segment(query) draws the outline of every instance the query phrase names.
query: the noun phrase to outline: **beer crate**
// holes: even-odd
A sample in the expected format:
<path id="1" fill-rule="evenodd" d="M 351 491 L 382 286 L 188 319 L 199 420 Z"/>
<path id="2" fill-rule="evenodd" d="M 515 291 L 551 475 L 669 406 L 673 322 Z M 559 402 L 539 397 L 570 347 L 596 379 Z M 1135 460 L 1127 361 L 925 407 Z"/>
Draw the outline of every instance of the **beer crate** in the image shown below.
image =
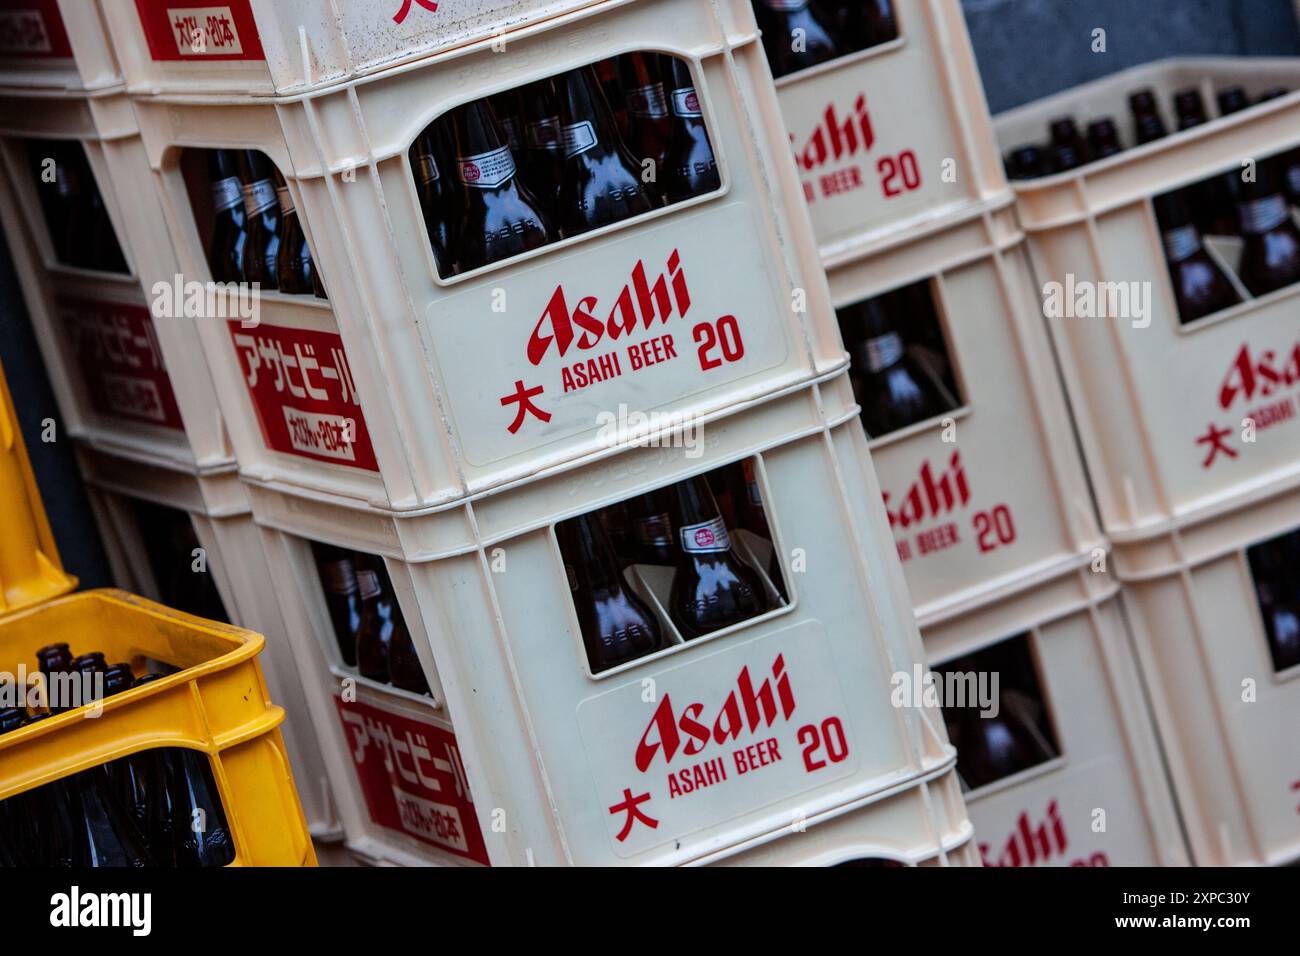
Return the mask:
<path id="1" fill-rule="evenodd" d="M 312 838 L 321 845 L 340 840 L 341 832 L 322 758 L 306 704 L 299 671 L 264 554 L 260 532 L 252 521 L 246 492 L 232 471 L 210 476 L 170 470 L 102 452 L 89 444 L 77 443 L 77 459 L 117 586 L 186 613 L 258 631 L 267 639 L 260 661 L 270 691 L 287 715 L 281 730 Z"/>
<path id="2" fill-rule="evenodd" d="M 1184 520 L 1172 533 L 1131 545 L 1116 545 L 1116 570 L 1124 582 L 1124 597 L 1195 862 L 1201 866 L 1293 864 L 1300 856 L 1300 662 L 1295 623 L 1300 612 L 1300 583 L 1295 576 L 1300 552 L 1300 492 L 1295 487 L 1224 513 L 1208 513 Z"/>
<path id="3" fill-rule="evenodd" d="M 5 530 L 0 536 L 0 616 L 61 595 L 75 588 L 77 580 L 64 572 L 54 539 L 50 529 L 3 372 L 0 367 L 0 526 Z"/>
<path id="4" fill-rule="evenodd" d="M 133 111 L 125 95 L 22 91 L 0 90 L 0 161 L 6 173 L 0 188 L 0 213 L 27 307 L 67 433 L 113 452 L 164 465 L 206 471 L 228 468 L 233 460 L 192 316 L 156 310 L 154 283 L 162 279 L 170 290 L 178 269 L 151 183 Z M 103 214 L 92 223 L 83 208 L 64 225 L 46 192 L 61 189 L 58 177 L 86 176 L 80 187 L 87 201 L 97 196 Z M 91 236 L 83 248 L 76 236 Z"/>
<path id="5" fill-rule="evenodd" d="M 777 94 L 821 256 L 828 268 L 870 253 L 998 199 L 1007 189 L 960 3 L 955 0 L 893 0 L 896 37 L 775 78 Z M 765 42 L 789 42 L 772 35 Z"/>
<path id="6" fill-rule="evenodd" d="M 0 736 L 0 799 L 6 799 L 114 760 L 157 747 L 182 747 L 201 753 L 210 764 L 236 853 L 233 865 L 310 866 L 316 862 L 280 733 L 284 712 L 270 701 L 257 660 L 264 639 L 254 632 L 195 618 L 121 591 L 106 589 L 72 595 L 11 615 L 0 624 L 0 643 L 8 670 L 16 672 L 19 661 L 35 662 L 35 652 L 56 635 L 79 650 L 100 649 L 109 661 L 128 661 L 139 675 L 152 660 L 180 669 L 158 680 L 105 698 L 98 718 L 89 720 L 91 704 L 61 712 L 37 725 L 21 727 Z"/>
<path id="7" fill-rule="evenodd" d="M 497 54 L 489 40 L 293 97 L 254 102 L 171 94 L 133 99 L 186 275 L 207 275 L 177 147 L 241 146 L 262 149 L 284 174 L 319 258 L 329 305 L 265 295 L 260 327 L 238 331 L 208 322 L 201 333 L 244 478 L 272 489 L 351 501 L 357 507 L 417 513 L 493 487 L 535 478 L 613 452 L 602 413 L 649 419 L 651 431 L 677 419 L 718 419 L 840 371 L 845 361 L 789 163 L 772 157 L 785 149 L 774 97 L 748 6 L 657 2 L 595 4 L 511 34 L 508 56 Z M 716 190 L 475 270 L 444 278 L 436 266 L 417 196 L 409 150 L 430 121 L 457 106 L 620 53 L 645 49 L 676 56 L 688 64 L 722 181 Z M 259 355 L 298 350 L 344 356 L 351 388 L 324 383 L 313 365 L 310 383 L 326 399 L 294 399 Z M 590 307 L 605 316 L 622 301 L 635 331 L 598 342 L 570 335 L 572 310 Z M 546 323 L 564 325 L 553 337 Z"/>
<path id="8" fill-rule="evenodd" d="M 858 846 L 908 862 L 961 852 L 960 804 L 955 789 L 941 783 L 955 758 L 932 707 L 891 707 L 890 676 L 921 664 L 922 655 L 899 566 L 881 542 L 888 528 L 847 378 L 841 377 L 706 425 L 698 445 L 626 447 L 612 458 L 417 516 L 380 515 L 250 485 L 254 517 L 266 532 L 271 569 L 300 662 L 316 661 L 321 680 L 305 684 L 326 758 L 355 793 L 378 789 L 385 772 L 373 764 L 389 741 L 416 739 L 457 754 L 473 804 L 457 804 L 449 781 L 433 789 L 395 778 L 385 791 L 398 809 L 346 798 L 344 783 L 334 779 L 350 844 L 384 860 L 465 858 L 466 848 L 429 834 L 428 821 L 453 820 L 462 834 L 476 821 L 487 863 L 506 864 L 684 864 L 727 859 L 734 853 L 820 861 L 849 858 Z M 765 611 L 687 640 L 672 603 L 672 570 L 632 558 L 618 580 L 662 635 L 659 649 L 629 660 L 605 659 L 590 645 L 575 598 L 582 566 L 563 542 L 575 518 L 703 473 L 717 495 L 718 469 L 744 462 L 769 538 L 732 523 L 734 548 L 761 581 Z M 362 678 L 341 657 L 311 542 L 322 542 L 382 557 L 431 689 L 424 698 Z M 684 747 L 683 714 L 723 725 L 743 697 L 752 704 L 751 724 L 721 734 L 722 745 Z M 928 834 L 916 842 L 885 831 L 894 812 L 866 805 L 897 795 L 899 812 Z M 824 820 L 826 839 L 813 844 L 791 827 Z"/>
<path id="9" fill-rule="evenodd" d="M 932 664 L 951 739 L 958 751 L 957 774 L 961 776 L 981 862 L 986 866 L 1187 866 L 1189 861 L 1121 608 L 1116 578 L 1081 560 L 1077 567 L 1016 596 L 923 629 L 922 636 Z"/>
<path id="10" fill-rule="evenodd" d="M 1023 234 L 1016 225 L 1009 195 L 999 204 L 921 233 L 882 252 L 830 268 L 827 277 L 851 357 L 851 369 L 891 527 L 921 627 L 1050 579 L 1077 565 L 1080 556 L 1104 547 L 1046 334 L 1041 322 Z M 899 377 L 933 398 L 908 404 L 909 391 L 892 384 Z"/>
<path id="11" fill-rule="evenodd" d="M 94 93 L 122 85 L 122 77 L 101 12 L 102 0 L 1 0 L 0 5 L 0 87 L 60 90 Z"/>
<path id="12" fill-rule="evenodd" d="M 1172 129 L 1172 94 L 1183 89 L 1198 89 L 1211 115 L 1207 122 L 1065 172 L 1014 182 L 1018 216 L 1025 230 L 1104 529 L 1117 545 L 1170 534 L 1182 519 L 1206 509 L 1235 507 L 1300 479 L 1296 383 L 1300 382 L 1295 316 L 1300 304 L 1300 282 L 1254 297 L 1235 274 L 1244 249 L 1240 237 L 1204 235 L 1205 254 L 1232 283 L 1238 304 L 1192 320 L 1182 320 L 1151 198 L 1229 176 L 1240 190 L 1244 173 L 1265 177 L 1278 156 L 1300 143 L 1300 94 L 1294 93 L 1218 116 L 1215 93 L 1239 85 L 1251 103 L 1271 87 L 1300 85 L 1300 59 L 1169 59 L 1127 70 L 1000 115 L 994 123 L 1003 148 L 1045 138 L 1049 121 L 1068 116 L 1081 123 L 1099 116 L 1127 117 L 1126 95 L 1149 88 Z"/>

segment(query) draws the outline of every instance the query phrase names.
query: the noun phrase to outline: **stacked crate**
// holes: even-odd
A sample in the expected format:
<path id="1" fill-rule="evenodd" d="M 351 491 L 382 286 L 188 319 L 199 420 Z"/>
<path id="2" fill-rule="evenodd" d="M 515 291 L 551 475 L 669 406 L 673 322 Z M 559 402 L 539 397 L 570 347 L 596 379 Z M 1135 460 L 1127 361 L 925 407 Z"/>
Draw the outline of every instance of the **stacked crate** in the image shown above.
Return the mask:
<path id="1" fill-rule="evenodd" d="M 1056 175 L 1016 182 L 1017 204 L 1039 278 L 1065 305 L 1047 312 L 1105 531 L 1114 543 L 1114 558 L 1195 861 L 1202 865 L 1293 862 L 1300 851 L 1300 736 L 1300 642 L 1296 639 L 1300 588 L 1295 572 L 1300 536 L 1300 459 L 1295 388 L 1300 381 L 1300 234 L 1294 228 L 1300 221 L 1300 93 L 1272 94 L 1300 86 L 1297 60 L 1169 59 L 1114 75 L 999 116 L 996 129 L 1004 149 L 1044 139 L 1048 122 L 1060 118 L 1127 117 L 1129 94 L 1151 90 L 1169 134 L 1138 146 L 1122 119 L 1123 152 Z M 1230 205 L 1225 223 L 1212 223 L 1216 192 L 1244 189 L 1247 179 L 1291 192 L 1241 196 L 1242 221 L 1270 230 L 1254 240 L 1238 235 Z M 1180 261 L 1198 264 L 1205 289 L 1221 281 L 1225 299 L 1196 309 L 1178 279 Z M 1174 95 L 1195 89 L 1206 106 L 1206 122 L 1174 133 Z M 1265 283 L 1250 262 L 1262 241 L 1288 273 Z M 1184 188 L 1194 222 L 1169 221 L 1169 194 Z M 1084 290 L 1116 290 L 1107 306 L 1078 307 Z M 1244 94 L 1241 109 L 1224 114 L 1218 95 L 1236 88 Z"/>
<path id="2" fill-rule="evenodd" d="M 263 293 L 259 326 L 206 322 L 198 334 L 290 637 L 349 847 L 365 863 L 835 863 L 883 858 L 912 865 L 974 861 L 973 847 L 941 718 L 933 706 L 891 707 L 891 677 L 920 665 L 921 650 L 856 411 L 842 351 L 755 25 L 747 5 L 678 0 L 477 4 L 469 15 L 445 5 L 230 1 L 220 19 L 189 26 L 178 10 L 199 4 L 145 1 L 105 11 L 182 274 L 206 280 L 205 201 L 193 183 L 196 150 L 235 147 L 263 152 L 286 179 L 329 299 Z M 718 189 L 454 278 L 440 275 L 425 229 L 409 152 L 430 121 L 463 104 L 635 49 L 676 56 L 687 65 L 721 178 Z M 759 570 L 765 613 L 693 639 L 672 622 L 670 570 L 636 563 L 621 577 L 663 629 L 666 647 L 607 669 L 588 656 L 560 542 L 574 518 L 743 461 L 768 522 L 767 537 L 737 532 L 736 551 Z M 359 673 L 333 627 L 346 556 L 388 578 L 428 688 L 405 689 Z M 621 374 L 565 389 L 575 359 L 563 334 L 526 346 L 556 297 L 605 314 L 639 284 L 647 286 L 637 327 L 607 345 L 621 353 Z M 597 423 L 621 408 L 666 416 L 639 432 L 611 437 Z M 679 740 L 700 724 L 717 722 L 711 742 Z M 752 717 L 732 727 L 741 700 Z"/>
<path id="3" fill-rule="evenodd" d="M 853 359 L 851 374 L 927 653 L 944 688 L 977 688 L 948 682 L 962 676 L 1001 681 L 985 688 L 985 702 L 949 698 L 945 711 L 984 865 L 1150 865 L 1185 863 L 1186 854 L 1121 612 L 1108 542 L 1098 526 L 1040 312 L 1025 240 L 1001 163 L 958 3 L 896 0 L 894 25 L 863 47 L 777 77 L 776 85 L 845 342 Z M 783 37 L 765 36 L 777 60 Z"/>

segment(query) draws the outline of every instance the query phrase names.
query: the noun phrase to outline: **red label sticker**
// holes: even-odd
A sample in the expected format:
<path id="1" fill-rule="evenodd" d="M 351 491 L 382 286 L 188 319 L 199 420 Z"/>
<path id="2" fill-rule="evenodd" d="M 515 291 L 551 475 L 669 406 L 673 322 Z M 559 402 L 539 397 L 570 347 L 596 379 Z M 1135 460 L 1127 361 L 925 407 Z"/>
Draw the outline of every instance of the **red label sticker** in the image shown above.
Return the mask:
<path id="1" fill-rule="evenodd" d="M 372 820 L 378 825 L 407 835 L 445 851 L 489 866 L 487 852 L 478 823 L 455 736 L 449 731 L 359 702 L 346 703 L 336 696 L 335 701 L 350 744 L 354 765 Z"/>
<path id="2" fill-rule="evenodd" d="M 237 319 L 228 324 L 266 445 L 277 452 L 378 472 L 376 460 L 340 335 L 335 333 L 262 325 L 254 329 L 243 329 Z"/>
<path id="3" fill-rule="evenodd" d="M 33 58 L 48 59 L 72 59 L 72 53 L 67 35 L 55 0 L 0 0 L 0 57 L 7 59 Z"/>
<path id="4" fill-rule="evenodd" d="M 178 430 L 184 429 L 179 409 L 159 348 L 151 316 L 145 307 L 75 298 L 59 298 L 59 307 L 92 407 L 107 416 Z"/>
<path id="5" fill-rule="evenodd" d="M 265 60 L 249 0 L 227 0 L 223 3 L 206 0 L 136 0 L 138 13 L 152 59 L 156 61 L 200 61 Z"/>

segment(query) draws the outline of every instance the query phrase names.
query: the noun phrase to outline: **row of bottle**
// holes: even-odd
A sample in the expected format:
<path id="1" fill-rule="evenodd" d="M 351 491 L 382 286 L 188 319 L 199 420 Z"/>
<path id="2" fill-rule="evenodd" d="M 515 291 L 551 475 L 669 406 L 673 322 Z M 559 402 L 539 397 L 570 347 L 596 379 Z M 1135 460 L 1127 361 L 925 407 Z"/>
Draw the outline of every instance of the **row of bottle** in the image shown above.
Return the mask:
<path id="1" fill-rule="evenodd" d="M 128 268 L 109 215 L 91 168 L 83 145 L 77 141 L 53 140 L 29 140 L 26 144 L 30 170 L 37 188 L 40 206 L 56 259 L 64 265 L 107 272 L 126 273 Z"/>
<path id="2" fill-rule="evenodd" d="M 202 753 L 184 748 L 163 748 L 141 751 L 0 801 L 0 865 L 65 867 L 222 866 L 234 861 L 235 849 L 208 760 Z M 0 734 L 15 731 L 81 705 L 159 680 L 164 673 L 147 673 L 135 678 L 129 663 L 108 664 L 100 651 L 73 657 L 66 642 L 42 647 L 36 654 L 38 668 L 44 679 L 47 708 L 35 712 L 19 706 L 0 710 Z"/>
<path id="3" fill-rule="evenodd" d="M 365 678 L 419 694 L 429 695 L 430 689 L 382 558 L 313 541 L 312 547 L 329 617 L 343 662 Z"/>
<path id="4" fill-rule="evenodd" d="M 1300 527 L 1287 533 L 1256 544 L 1247 549 L 1247 557 L 1258 600 L 1274 668 L 1278 672 L 1300 667 Z"/>
<path id="5" fill-rule="evenodd" d="M 277 290 L 285 294 L 327 296 L 290 193 L 280 171 L 263 152 L 251 149 L 205 149 L 211 196 L 212 227 L 207 246 L 208 262 L 214 282 L 258 282 L 262 291 Z"/>
<path id="6" fill-rule="evenodd" d="M 426 126 L 410 149 L 410 160 L 430 242 L 440 276 L 452 276 L 718 189 L 721 179 L 689 67 L 680 57 L 633 51 L 458 107 Z"/>
<path id="7" fill-rule="evenodd" d="M 899 32 L 891 0 L 753 0 L 756 18 L 762 32 L 762 42 L 773 76 L 779 77 L 897 39 Z"/>
<path id="8" fill-rule="evenodd" d="M 662 650 L 672 642 L 664 626 L 647 602 L 630 586 L 625 571 L 634 564 L 673 569 L 666 605 L 667 616 L 682 638 L 688 641 L 758 616 L 778 606 L 786 592 L 778 553 L 773 546 L 766 574 L 777 594 L 770 595 L 762 576 L 737 547 L 732 533 L 741 528 L 773 544 L 752 459 L 642 494 L 609 507 L 557 523 L 556 533 L 591 670 L 595 673 Z"/>
<path id="9" fill-rule="evenodd" d="M 1114 117 L 1104 116 L 1089 121 L 1085 135 L 1080 133 L 1073 117 L 1063 115 L 1049 123 L 1049 141 L 1044 144 L 1028 143 L 1014 148 L 1004 160 L 1008 177 L 1015 180 L 1031 179 L 1068 171 L 1119 153 L 1125 149 Z M 1139 146 L 1165 137 L 1169 133 L 1156 96 L 1150 88 L 1131 93 L 1128 100 L 1134 129 L 1133 144 Z M 1210 121 L 1199 86 L 1174 92 L 1173 101 L 1179 132 L 1200 126 Z M 1275 164 L 1281 187 L 1289 191 L 1293 202 L 1300 202 L 1300 148 L 1278 156 Z M 1238 112 L 1252 105 L 1243 87 L 1233 86 L 1218 92 L 1217 97 L 1220 117 Z M 1288 94 L 1287 88 L 1275 87 L 1263 93 L 1254 103 L 1261 104 Z M 1227 227 L 1235 234 L 1236 228 L 1230 222 Z"/>

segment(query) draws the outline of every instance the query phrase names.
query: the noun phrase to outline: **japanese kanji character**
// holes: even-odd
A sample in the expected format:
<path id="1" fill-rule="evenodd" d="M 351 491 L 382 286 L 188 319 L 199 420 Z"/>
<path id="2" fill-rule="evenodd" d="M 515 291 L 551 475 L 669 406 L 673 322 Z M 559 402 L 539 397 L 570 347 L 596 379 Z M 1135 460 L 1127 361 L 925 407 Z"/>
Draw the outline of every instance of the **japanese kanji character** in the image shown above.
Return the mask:
<path id="1" fill-rule="evenodd" d="M 1224 452 L 1228 457 L 1236 458 L 1238 453 L 1226 445 L 1222 439 L 1232 433 L 1230 428 L 1218 429 L 1211 422 L 1207 427 L 1206 434 L 1196 439 L 1197 444 L 1207 444 L 1211 446 L 1206 457 L 1202 462 L 1202 467 L 1208 469 L 1211 465 L 1220 451 Z"/>
<path id="2" fill-rule="evenodd" d="M 552 416 L 531 402 L 531 398 L 544 392 L 544 387 L 526 388 L 521 380 L 517 380 L 515 384 L 516 391 L 512 394 L 500 398 L 500 405 L 505 406 L 518 403 L 518 407 L 514 421 L 507 427 L 510 433 L 516 433 L 524 421 L 527 413 L 531 413 L 544 422 L 549 422 Z"/>
<path id="3" fill-rule="evenodd" d="M 651 796 L 648 792 L 638 796 L 634 796 L 629 788 L 625 788 L 623 793 L 624 801 L 609 808 L 609 814 L 614 815 L 622 812 L 627 814 L 623 827 L 617 836 L 618 842 L 623 842 L 630 833 L 635 822 L 639 820 L 652 829 L 658 828 L 659 821 L 651 817 L 639 810 L 639 805 L 650 800 Z"/>

